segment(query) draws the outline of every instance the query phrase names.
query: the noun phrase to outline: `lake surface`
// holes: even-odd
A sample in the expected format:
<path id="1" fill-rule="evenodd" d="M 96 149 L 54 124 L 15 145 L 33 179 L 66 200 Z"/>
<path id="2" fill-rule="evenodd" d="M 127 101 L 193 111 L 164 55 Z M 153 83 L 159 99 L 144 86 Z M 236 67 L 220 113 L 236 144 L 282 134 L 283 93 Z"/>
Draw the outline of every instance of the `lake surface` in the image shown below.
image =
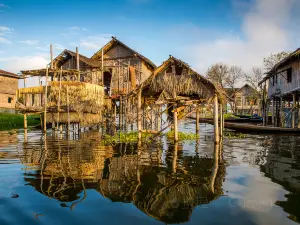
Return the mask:
<path id="1" fill-rule="evenodd" d="M 227 134 L 222 145 L 213 145 L 213 126 L 201 124 L 200 140 L 176 144 L 168 143 L 165 137 L 160 138 L 157 142 L 140 146 L 135 144 L 104 146 L 101 140 L 101 133 L 94 131 L 85 132 L 68 138 L 64 135 L 48 132 L 45 138 L 40 131 L 29 131 L 25 139 L 22 131 L 0 132 L 0 224 L 45 224 L 49 225 L 70 224 L 175 224 L 179 223 L 186 224 L 295 224 L 300 223 L 300 137 L 292 136 L 272 136 L 247 135 L 243 138 L 237 133 Z M 195 124 L 191 119 L 180 124 L 180 131 L 194 132 Z"/>

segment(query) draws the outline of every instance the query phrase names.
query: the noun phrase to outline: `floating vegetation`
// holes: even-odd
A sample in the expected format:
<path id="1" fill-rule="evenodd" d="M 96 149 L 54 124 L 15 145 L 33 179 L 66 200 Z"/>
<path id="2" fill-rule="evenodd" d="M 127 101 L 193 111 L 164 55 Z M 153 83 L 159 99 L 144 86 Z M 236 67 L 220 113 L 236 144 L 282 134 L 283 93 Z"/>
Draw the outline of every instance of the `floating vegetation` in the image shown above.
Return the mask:
<path id="1" fill-rule="evenodd" d="M 230 139 L 241 139 L 246 138 L 246 134 L 240 133 L 239 133 L 228 132 L 224 133 L 224 136 Z"/>
<path id="2" fill-rule="evenodd" d="M 190 132 L 191 133 L 182 132 L 178 132 L 178 140 L 181 141 L 192 141 L 197 139 L 198 137 L 198 135 L 194 133 Z M 174 131 L 172 130 L 166 133 L 166 135 L 167 139 L 169 140 L 173 140 L 174 138 Z"/>
<path id="3" fill-rule="evenodd" d="M 138 142 L 138 132 L 129 132 L 127 133 L 121 132 L 116 134 L 113 136 L 112 136 L 105 134 L 102 141 L 102 144 L 107 145 L 115 145 L 119 143 L 122 143 L 133 144 Z M 145 142 L 147 143 L 151 142 L 150 138 L 148 138 L 152 136 L 151 135 L 150 133 L 142 133 L 142 142 L 145 143 Z"/>
<path id="4" fill-rule="evenodd" d="M 19 128 L 23 128 L 24 124 L 24 116 L 20 114 L 1 113 L 0 114 L 0 130 L 9 130 Z M 38 115 L 28 115 L 27 118 L 27 122 L 28 126 L 32 126 L 39 125 L 40 123 L 40 116 Z"/>
<path id="5" fill-rule="evenodd" d="M 227 119 L 240 118 L 232 114 L 228 113 L 226 114 L 223 115 L 223 116 L 225 120 Z"/>

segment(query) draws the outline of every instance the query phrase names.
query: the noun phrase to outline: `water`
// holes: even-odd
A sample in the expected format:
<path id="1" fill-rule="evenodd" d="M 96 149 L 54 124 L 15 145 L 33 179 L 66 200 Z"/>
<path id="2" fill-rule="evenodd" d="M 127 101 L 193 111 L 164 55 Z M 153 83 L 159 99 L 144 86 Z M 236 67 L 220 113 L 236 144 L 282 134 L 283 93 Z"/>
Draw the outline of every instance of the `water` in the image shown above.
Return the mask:
<path id="1" fill-rule="evenodd" d="M 292 136 L 268 136 L 248 135 L 244 138 L 225 138 L 222 146 L 213 145 L 213 126 L 201 124 L 201 140 L 176 145 L 169 143 L 163 138 L 159 141 L 148 146 L 126 145 L 102 146 L 100 142 L 101 134 L 94 131 L 82 133 L 79 139 L 72 137 L 68 139 L 63 135 L 54 136 L 49 131 L 45 140 L 39 131 L 29 131 L 25 141 L 22 131 L 14 132 L 0 132 L 0 225 L 13 224 L 65 224 L 172 224 L 176 223 L 195 224 L 295 224 L 300 221 L 300 168 L 299 155 L 300 137 Z M 180 129 L 186 131 L 194 131 L 194 122 L 189 120 L 181 125 Z"/>

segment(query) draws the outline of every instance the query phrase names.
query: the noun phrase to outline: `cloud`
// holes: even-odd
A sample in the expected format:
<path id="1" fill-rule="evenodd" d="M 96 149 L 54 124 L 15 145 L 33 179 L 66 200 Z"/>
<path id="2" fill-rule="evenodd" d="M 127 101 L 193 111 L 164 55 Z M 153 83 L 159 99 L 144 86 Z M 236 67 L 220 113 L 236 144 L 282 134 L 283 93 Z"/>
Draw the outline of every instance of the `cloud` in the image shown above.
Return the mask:
<path id="1" fill-rule="evenodd" d="M 12 34 L 14 31 L 14 29 L 6 26 L 0 26 L 0 36 L 4 36 L 10 34 Z"/>
<path id="2" fill-rule="evenodd" d="M 13 43 L 9 40 L 5 38 L 1 37 L 0 38 L 0 44 L 10 44 Z"/>
<path id="3" fill-rule="evenodd" d="M 219 61 L 225 63 L 232 64 L 243 67 L 247 72 L 254 66 L 262 66 L 263 58 L 270 54 L 286 50 L 292 50 L 297 47 L 291 43 L 296 43 L 291 40 L 293 31 L 291 30 L 289 25 L 292 21 L 291 9 L 296 7 L 296 0 L 256 0 L 242 17 L 241 31 L 238 35 L 230 32 L 221 36 L 208 41 L 201 41 L 188 46 L 185 50 L 185 55 L 192 63 L 196 69 L 204 74 L 209 66 Z"/>
<path id="4" fill-rule="evenodd" d="M 65 30 L 67 31 L 61 34 L 61 35 L 65 36 L 74 35 L 79 35 L 81 33 L 86 32 L 89 30 L 87 29 L 82 27 L 76 26 L 69 26 L 71 27 L 67 27 Z"/>
<path id="5" fill-rule="evenodd" d="M 98 50 L 110 40 L 110 37 L 113 35 L 107 34 L 102 34 L 104 35 L 90 36 L 89 36 L 80 40 L 80 47 L 87 49 L 94 50 Z"/>
<path id="6" fill-rule="evenodd" d="M 30 56 L 20 57 L 12 56 L 14 57 L 10 57 L 0 58 L 0 62 L 2 62 L 2 65 L 3 69 L 16 73 L 20 72 L 21 70 L 25 70 L 36 69 L 45 68 L 49 61 L 46 57 L 40 56 Z"/>
<path id="7" fill-rule="evenodd" d="M 23 43 L 30 46 L 35 45 L 36 45 L 40 42 L 37 40 L 23 40 L 25 41 L 20 41 L 18 42 Z"/>
<path id="8" fill-rule="evenodd" d="M 0 8 L 8 8 L 8 6 L 4 4 L 1 4 L 0 2 Z"/>

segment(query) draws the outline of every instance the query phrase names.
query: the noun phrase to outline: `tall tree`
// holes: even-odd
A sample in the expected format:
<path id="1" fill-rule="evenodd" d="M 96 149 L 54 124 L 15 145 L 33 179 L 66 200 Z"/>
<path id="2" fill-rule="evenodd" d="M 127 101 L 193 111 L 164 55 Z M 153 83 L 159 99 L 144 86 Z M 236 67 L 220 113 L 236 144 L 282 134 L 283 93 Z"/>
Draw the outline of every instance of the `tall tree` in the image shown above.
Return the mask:
<path id="1" fill-rule="evenodd" d="M 229 69 L 228 65 L 222 63 L 218 63 L 213 65 L 208 69 L 207 74 L 207 78 L 213 82 L 218 85 L 222 88 L 225 88 L 226 83 L 226 79 L 227 79 L 229 73 Z"/>
<path id="2" fill-rule="evenodd" d="M 287 57 L 290 54 L 287 52 L 283 52 L 285 51 L 277 53 L 276 54 L 272 54 L 269 56 L 264 58 L 263 60 L 264 64 L 264 68 L 265 72 L 266 72 L 272 69 L 274 65 L 275 66 L 278 63 L 283 59 Z"/>

